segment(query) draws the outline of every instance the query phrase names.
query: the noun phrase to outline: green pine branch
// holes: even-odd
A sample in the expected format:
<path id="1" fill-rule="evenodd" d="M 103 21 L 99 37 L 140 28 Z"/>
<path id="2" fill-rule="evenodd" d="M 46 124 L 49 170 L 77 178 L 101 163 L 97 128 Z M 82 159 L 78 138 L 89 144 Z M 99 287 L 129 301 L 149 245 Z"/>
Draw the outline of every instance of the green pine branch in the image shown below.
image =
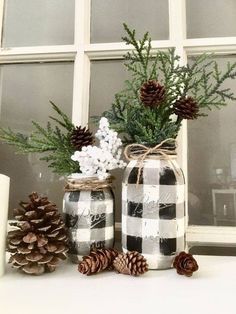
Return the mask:
<path id="1" fill-rule="evenodd" d="M 173 110 L 175 102 L 180 98 L 191 96 L 196 100 L 200 109 L 198 116 L 206 116 L 205 109 L 221 108 L 226 105 L 228 100 L 236 100 L 232 91 L 228 88 L 222 87 L 225 82 L 236 77 L 236 63 L 228 64 L 226 71 L 220 70 L 217 63 L 213 58 L 213 54 L 203 54 L 196 57 L 193 62 L 184 66 L 180 66 L 180 58 L 172 48 L 167 51 L 160 51 L 152 49 L 151 44 L 151 38 L 146 32 L 141 40 L 137 40 L 135 30 L 131 30 L 125 23 L 124 28 L 126 35 L 122 38 L 128 46 L 130 45 L 134 48 L 126 54 L 124 64 L 130 74 L 131 78 L 125 81 L 125 88 L 116 94 L 110 109 L 103 113 L 109 120 L 113 128 L 117 131 L 125 135 L 125 142 L 133 142 L 144 143 L 148 145 L 154 145 L 169 137 L 176 137 L 181 126 L 182 119 L 180 116 L 176 117 Z M 150 80 L 155 80 L 165 87 L 165 97 L 161 104 L 155 108 L 150 109 L 145 107 L 140 100 L 140 89 L 143 84 Z"/>
<path id="2" fill-rule="evenodd" d="M 227 100 L 236 100 L 236 98 L 233 93 L 229 88 L 222 88 L 222 86 L 227 80 L 231 79 L 235 79 L 236 75 L 236 62 L 232 64 L 228 63 L 225 72 L 219 70 L 219 67 L 216 61 L 212 59 L 213 55 L 204 54 L 194 59 L 192 66 L 187 65 L 184 69 L 185 75 L 183 81 L 185 94 L 193 95 L 197 101 L 200 108 L 206 108 L 210 110 L 215 107 L 219 109 L 223 106 L 227 105 Z"/>
<path id="3" fill-rule="evenodd" d="M 70 134 L 75 127 L 68 116 L 60 110 L 61 109 L 52 102 L 50 102 L 53 109 L 56 113 L 57 117 L 50 116 L 49 118 L 51 121 L 47 122 L 46 129 L 37 122 L 32 121 L 33 129 L 32 133 L 28 136 L 20 133 L 15 132 L 9 128 L 0 128 L 0 140 L 3 142 L 16 147 L 17 152 L 26 154 L 29 153 L 42 153 L 40 160 L 45 160 L 55 173 L 64 175 L 79 171 L 78 163 L 71 160 L 71 156 L 75 150 L 70 142 Z M 52 126 L 51 122 L 52 121 L 57 125 Z"/>

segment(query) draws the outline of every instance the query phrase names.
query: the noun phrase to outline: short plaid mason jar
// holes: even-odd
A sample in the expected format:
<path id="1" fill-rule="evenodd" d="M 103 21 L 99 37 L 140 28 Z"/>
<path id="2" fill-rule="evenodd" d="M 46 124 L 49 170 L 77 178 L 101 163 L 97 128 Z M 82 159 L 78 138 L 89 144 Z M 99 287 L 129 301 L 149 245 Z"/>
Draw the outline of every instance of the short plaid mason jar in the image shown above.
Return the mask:
<path id="1" fill-rule="evenodd" d="M 155 156 L 149 155 L 143 162 L 139 173 L 140 162 L 136 160 L 131 160 L 125 171 L 124 175 L 122 191 L 122 243 L 123 251 L 137 251 L 144 255 L 147 260 L 150 269 L 164 269 L 171 268 L 174 258 L 178 252 L 185 250 L 185 190 L 183 173 L 176 161 L 176 155 L 168 155 L 167 158 L 156 155 Z M 136 182 L 139 176 L 139 183 Z"/>
<path id="2" fill-rule="evenodd" d="M 67 228 L 69 232 L 69 256 L 74 263 L 81 261 L 83 256 L 89 254 L 91 249 L 100 248 L 104 247 L 109 248 L 113 247 L 114 243 L 114 195 L 112 189 L 107 187 L 96 190 L 78 190 L 65 192 L 63 202 L 63 211 Z"/>

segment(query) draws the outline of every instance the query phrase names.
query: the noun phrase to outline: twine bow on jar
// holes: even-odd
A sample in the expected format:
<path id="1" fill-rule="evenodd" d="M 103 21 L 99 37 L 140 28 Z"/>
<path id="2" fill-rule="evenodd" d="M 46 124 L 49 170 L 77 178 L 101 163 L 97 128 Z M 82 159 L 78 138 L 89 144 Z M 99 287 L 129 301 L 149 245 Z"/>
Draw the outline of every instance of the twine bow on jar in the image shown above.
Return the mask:
<path id="1" fill-rule="evenodd" d="M 164 143 L 175 147 L 177 146 L 176 140 L 173 138 L 169 138 L 165 140 L 153 147 L 148 147 L 142 144 L 131 144 L 126 146 L 124 151 L 124 155 L 126 159 L 130 161 L 135 160 L 137 160 L 139 163 L 137 180 L 136 184 L 139 184 L 141 173 L 141 171 L 143 167 L 143 163 L 146 158 L 151 155 L 159 155 L 159 159 L 160 158 L 167 160 L 172 166 L 175 172 L 179 175 L 179 172 L 175 165 L 171 159 L 171 156 L 176 156 L 176 152 L 175 149 L 171 149 L 166 147 L 163 147 Z"/>
<path id="2" fill-rule="evenodd" d="M 82 178 L 78 179 L 72 178 L 68 178 L 67 181 L 66 185 L 64 189 L 65 192 L 82 191 L 97 191 L 101 190 L 105 188 L 111 188 L 112 186 L 112 179 L 113 179 L 110 175 L 109 177 L 103 180 L 99 180 L 98 178 Z"/>

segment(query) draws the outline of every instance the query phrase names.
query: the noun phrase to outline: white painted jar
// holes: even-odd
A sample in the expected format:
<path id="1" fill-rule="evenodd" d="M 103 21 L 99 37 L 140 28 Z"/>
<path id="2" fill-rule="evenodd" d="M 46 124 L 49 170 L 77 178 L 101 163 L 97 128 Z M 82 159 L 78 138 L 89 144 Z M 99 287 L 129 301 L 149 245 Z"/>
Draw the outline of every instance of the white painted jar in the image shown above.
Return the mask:
<path id="1" fill-rule="evenodd" d="M 122 191 L 122 243 L 123 251 L 137 251 L 144 255 L 147 260 L 150 269 L 166 269 L 172 267 L 173 260 L 177 253 L 185 250 L 185 190 L 183 173 L 176 161 L 176 156 L 171 156 L 167 159 L 157 155 L 153 156 L 149 156 L 143 162 L 141 170 L 139 173 L 140 162 L 136 160 L 131 160 L 125 171 L 124 175 Z M 137 185 L 137 179 L 140 172 L 139 182 Z"/>
<path id="2" fill-rule="evenodd" d="M 63 203 L 63 210 L 66 226 L 69 232 L 69 250 L 68 254 L 72 261 L 76 263 L 82 260 L 82 256 L 89 254 L 92 248 L 111 248 L 114 244 L 114 195 L 112 189 L 108 187 L 100 188 L 96 190 L 80 190 L 65 192 Z M 86 179 L 93 179 L 94 177 L 86 177 Z"/>

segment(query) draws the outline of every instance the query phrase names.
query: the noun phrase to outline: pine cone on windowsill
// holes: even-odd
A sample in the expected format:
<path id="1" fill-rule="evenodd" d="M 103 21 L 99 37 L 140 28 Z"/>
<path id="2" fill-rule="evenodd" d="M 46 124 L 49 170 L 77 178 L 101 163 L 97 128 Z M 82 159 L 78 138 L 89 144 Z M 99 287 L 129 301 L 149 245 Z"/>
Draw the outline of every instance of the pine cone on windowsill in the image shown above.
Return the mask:
<path id="1" fill-rule="evenodd" d="M 116 271 L 120 273 L 125 274 L 136 276 L 143 274 L 148 271 L 148 266 L 146 260 L 143 255 L 137 252 L 133 251 L 133 252 L 122 253 L 118 255 L 118 256 L 114 261 L 113 265 Z"/>
<path id="2" fill-rule="evenodd" d="M 175 257 L 173 265 L 175 269 L 176 268 L 178 274 L 187 276 L 188 277 L 192 276 L 193 272 L 197 271 L 199 267 L 196 260 L 194 259 L 192 255 L 184 252 L 181 252 Z"/>
<path id="3" fill-rule="evenodd" d="M 92 250 L 89 255 L 83 257 L 83 261 L 79 263 L 78 270 L 79 272 L 86 275 L 90 275 L 98 273 L 104 270 L 112 270 L 113 268 L 113 263 L 114 259 L 118 256 L 118 251 L 112 248 L 110 249 L 103 248 L 101 249 Z"/>
<path id="4" fill-rule="evenodd" d="M 66 228 L 55 204 L 49 201 L 47 197 L 40 197 L 35 191 L 29 196 L 30 200 L 29 202 L 20 202 L 20 208 L 14 209 L 14 216 L 18 223 L 14 223 L 18 229 L 9 232 L 7 239 L 7 249 L 11 254 L 9 262 L 12 266 L 28 274 L 39 275 L 45 272 L 51 272 L 55 270 L 61 260 L 65 260 L 67 257 L 66 252 L 68 251 L 67 242 L 68 241 Z"/>

